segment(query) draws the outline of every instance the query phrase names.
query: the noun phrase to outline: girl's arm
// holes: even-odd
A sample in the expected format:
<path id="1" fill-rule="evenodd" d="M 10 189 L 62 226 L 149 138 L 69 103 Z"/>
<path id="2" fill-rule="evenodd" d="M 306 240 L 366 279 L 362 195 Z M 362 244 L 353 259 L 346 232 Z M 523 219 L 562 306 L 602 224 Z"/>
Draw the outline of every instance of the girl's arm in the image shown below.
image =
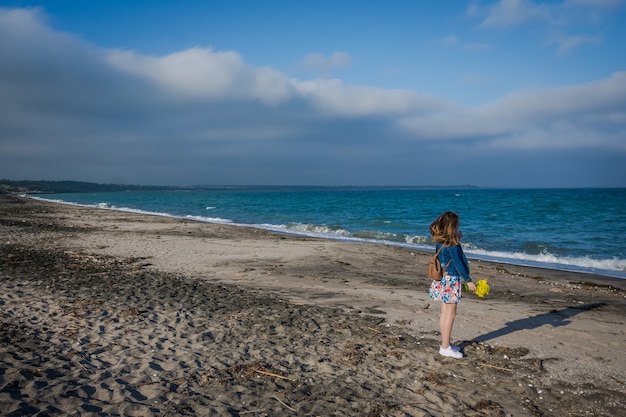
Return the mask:
<path id="1" fill-rule="evenodd" d="M 449 247 L 451 256 L 452 262 L 456 270 L 461 277 L 467 282 L 471 282 L 469 263 L 468 262 L 460 245 Z"/>

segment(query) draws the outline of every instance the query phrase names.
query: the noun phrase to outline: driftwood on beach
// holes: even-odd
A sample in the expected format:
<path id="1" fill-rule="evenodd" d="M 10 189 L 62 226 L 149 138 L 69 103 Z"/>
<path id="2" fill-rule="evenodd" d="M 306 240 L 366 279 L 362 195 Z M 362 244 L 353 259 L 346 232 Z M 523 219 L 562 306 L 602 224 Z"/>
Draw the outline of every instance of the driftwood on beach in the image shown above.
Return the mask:
<path id="1" fill-rule="evenodd" d="M 99 415 L 152 416 L 179 415 L 290 416 L 417 416 L 452 415 L 475 416 L 614 416 L 626 410 L 626 360 L 622 352 L 626 335 L 626 283 L 610 278 L 479 262 L 471 263 L 476 275 L 489 281 L 493 292 L 485 300 L 464 296 L 453 334 L 467 355 L 459 361 L 438 356 L 438 306 L 427 298 L 425 272 L 429 256 L 400 248 L 283 236 L 260 230 L 53 204 L 0 194 L 0 414 L 4 416 L 39 415 Z"/>

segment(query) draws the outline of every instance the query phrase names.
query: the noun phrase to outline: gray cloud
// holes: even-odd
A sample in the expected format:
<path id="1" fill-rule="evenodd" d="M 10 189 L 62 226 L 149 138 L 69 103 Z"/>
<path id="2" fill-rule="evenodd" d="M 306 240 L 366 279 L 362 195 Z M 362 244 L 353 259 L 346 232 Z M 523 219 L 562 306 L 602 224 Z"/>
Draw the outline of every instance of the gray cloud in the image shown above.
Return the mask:
<path id="1" fill-rule="evenodd" d="M 154 184 L 315 184 L 426 185 L 471 183 L 489 186 L 625 185 L 624 163 L 614 168 L 612 158 L 626 155 L 626 73 L 616 73 L 592 83 L 555 89 L 518 92 L 479 107 L 469 108 L 410 90 L 395 90 L 353 85 L 338 79 L 296 80 L 274 69 L 249 66 L 236 52 L 197 47 L 165 56 L 145 56 L 132 51 L 104 50 L 50 28 L 37 10 L 0 9 L 0 177 L 19 179 L 73 179 L 90 181 Z M 580 162 L 581 155 L 601 171 L 592 178 L 583 171 L 588 167 Z M 550 174 L 559 165 L 561 171 Z"/>

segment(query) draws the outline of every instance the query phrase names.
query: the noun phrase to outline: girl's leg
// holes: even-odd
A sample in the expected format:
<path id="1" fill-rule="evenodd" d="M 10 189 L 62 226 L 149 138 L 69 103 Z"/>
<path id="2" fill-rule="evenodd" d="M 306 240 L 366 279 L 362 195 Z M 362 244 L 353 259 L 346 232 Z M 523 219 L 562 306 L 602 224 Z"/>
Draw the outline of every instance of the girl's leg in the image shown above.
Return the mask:
<path id="1" fill-rule="evenodd" d="M 450 340 L 452 329 L 456 314 L 456 303 L 442 303 L 442 307 L 441 311 L 440 322 L 441 337 L 442 341 L 441 346 L 446 350 L 450 345 Z"/>

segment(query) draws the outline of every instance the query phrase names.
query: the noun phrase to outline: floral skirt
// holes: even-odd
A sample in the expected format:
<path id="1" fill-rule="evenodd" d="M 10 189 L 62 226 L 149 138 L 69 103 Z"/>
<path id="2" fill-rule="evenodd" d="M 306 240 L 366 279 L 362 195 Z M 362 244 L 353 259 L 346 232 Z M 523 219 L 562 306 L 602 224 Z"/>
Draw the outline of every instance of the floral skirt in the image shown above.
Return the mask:
<path id="1" fill-rule="evenodd" d="M 431 299 L 445 303 L 458 303 L 462 296 L 462 286 L 460 277 L 447 275 L 439 281 L 433 281 L 429 289 L 428 294 Z"/>

